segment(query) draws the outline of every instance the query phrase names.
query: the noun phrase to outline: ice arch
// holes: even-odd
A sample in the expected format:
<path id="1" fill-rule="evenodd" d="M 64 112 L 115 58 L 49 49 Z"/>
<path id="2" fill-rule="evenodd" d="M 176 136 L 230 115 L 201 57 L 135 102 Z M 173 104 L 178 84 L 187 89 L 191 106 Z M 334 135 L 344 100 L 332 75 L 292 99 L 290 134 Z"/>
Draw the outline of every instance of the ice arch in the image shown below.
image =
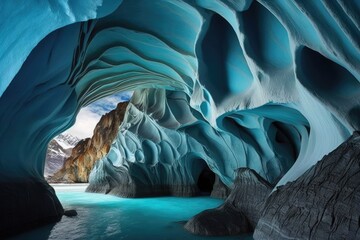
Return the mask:
<path id="1" fill-rule="evenodd" d="M 346 138 L 359 124 L 359 90 L 360 68 L 358 3 L 354 1 L 264 1 L 196 0 L 180 1 L 166 0 L 106 1 L 94 0 L 85 6 L 69 1 L 65 4 L 36 5 L 32 0 L 26 3 L 37 7 L 20 8 L 9 1 L 2 2 L 0 34 L 6 40 L 0 49 L 1 60 L 0 137 L 1 155 L 0 162 L 1 186 L 12 186 L 1 193 L 1 206 L 12 206 L 6 211 L 21 212 L 38 205 L 44 211 L 32 212 L 23 220 L 25 224 L 41 219 L 61 215 L 61 208 L 54 195 L 44 182 L 43 173 L 46 146 L 50 139 L 73 124 L 75 116 L 80 108 L 102 97 L 121 90 L 136 90 L 123 124 L 108 156 L 98 162 L 91 176 L 93 189 L 120 194 L 128 193 L 139 187 L 146 189 L 173 185 L 188 186 L 178 191 L 191 191 L 195 181 L 191 171 L 193 161 L 203 159 L 225 184 L 231 187 L 235 169 L 244 166 L 252 168 L 271 182 L 282 176 L 279 184 L 295 179 Z M 326 78 L 322 78 L 318 69 L 313 67 L 311 63 L 317 63 L 325 69 L 332 67 L 333 74 L 325 74 Z M 18 199 L 22 192 L 31 197 L 21 210 L 16 210 L 21 204 Z M 2 221 L 11 227 L 23 215 L 13 214 L 13 221 Z M 342 90 L 337 95 L 332 88 L 321 88 L 327 83 Z M 224 39 L 217 38 L 217 33 L 224 34 Z"/>

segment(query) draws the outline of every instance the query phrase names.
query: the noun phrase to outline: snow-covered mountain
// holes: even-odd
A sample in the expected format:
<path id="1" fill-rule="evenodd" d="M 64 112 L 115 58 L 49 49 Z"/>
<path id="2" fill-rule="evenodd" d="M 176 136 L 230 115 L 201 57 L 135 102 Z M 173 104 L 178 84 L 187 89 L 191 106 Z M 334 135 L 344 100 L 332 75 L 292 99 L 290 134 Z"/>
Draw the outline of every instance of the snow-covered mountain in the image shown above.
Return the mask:
<path id="1" fill-rule="evenodd" d="M 65 160 L 67 158 L 71 155 L 71 152 L 72 148 L 81 140 L 76 137 L 69 134 L 61 134 L 56 137 L 49 143 L 47 153 L 45 165 L 45 169 L 44 173 L 45 177 L 50 176 L 60 169 L 62 167 Z"/>
<path id="2" fill-rule="evenodd" d="M 54 138 L 54 139 L 62 148 L 67 149 L 72 148 L 81 140 L 74 136 L 73 136 L 70 134 L 63 133 Z"/>
<path id="3" fill-rule="evenodd" d="M 68 157 L 60 170 L 53 175 L 49 181 L 54 182 L 67 182 L 84 183 L 88 182 L 90 172 L 98 160 L 104 157 L 108 153 L 112 143 L 118 134 L 119 128 L 124 118 L 127 107 L 129 103 L 127 102 L 120 102 L 115 109 L 103 115 L 93 130 L 93 136 L 80 141 L 73 149 L 71 156 Z"/>

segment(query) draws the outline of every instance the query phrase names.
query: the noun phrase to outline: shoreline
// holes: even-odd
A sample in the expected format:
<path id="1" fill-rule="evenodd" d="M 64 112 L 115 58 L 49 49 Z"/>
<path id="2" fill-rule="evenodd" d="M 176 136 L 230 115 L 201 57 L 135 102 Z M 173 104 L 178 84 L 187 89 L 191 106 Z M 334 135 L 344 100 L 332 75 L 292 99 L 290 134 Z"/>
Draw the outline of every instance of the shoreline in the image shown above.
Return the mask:
<path id="1" fill-rule="evenodd" d="M 49 183 L 51 187 L 52 186 L 54 188 L 55 192 L 85 192 L 85 191 L 89 184 L 87 183 Z"/>

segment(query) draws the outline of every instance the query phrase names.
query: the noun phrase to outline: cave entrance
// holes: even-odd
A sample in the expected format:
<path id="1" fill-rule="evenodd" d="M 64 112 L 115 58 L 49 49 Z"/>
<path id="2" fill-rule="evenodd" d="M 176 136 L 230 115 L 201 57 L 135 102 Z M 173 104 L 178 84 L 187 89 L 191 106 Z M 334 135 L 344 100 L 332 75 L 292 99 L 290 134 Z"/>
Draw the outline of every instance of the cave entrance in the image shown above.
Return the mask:
<path id="1" fill-rule="evenodd" d="M 210 195 L 214 185 L 215 181 L 215 173 L 211 171 L 209 167 L 206 165 L 202 171 L 200 173 L 197 182 L 197 186 L 200 192 L 200 196 L 201 195 L 209 196 Z"/>
<path id="2" fill-rule="evenodd" d="M 88 183 L 89 179 L 89 175 L 95 164 L 99 159 L 107 154 L 113 141 L 117 135 L 119 127 L 123 121 L 127 105 L 134 92 L 122 91 L 99 99 L 89 104 L 80 110 L 77 115 L 75 124 L 64 132 L 55 137 L 49 142 L 45 160 L 44 171 L 44 176 L 46 180 L 52 183 L 67 183 L 68 181 L 76 183 Z M 82 159 L 94 159 L 90 162 L 80 160 Z M 89 149 L 103 149 L 97 152 Z M 67 167 L 64 166 L 68 163 Z"/>

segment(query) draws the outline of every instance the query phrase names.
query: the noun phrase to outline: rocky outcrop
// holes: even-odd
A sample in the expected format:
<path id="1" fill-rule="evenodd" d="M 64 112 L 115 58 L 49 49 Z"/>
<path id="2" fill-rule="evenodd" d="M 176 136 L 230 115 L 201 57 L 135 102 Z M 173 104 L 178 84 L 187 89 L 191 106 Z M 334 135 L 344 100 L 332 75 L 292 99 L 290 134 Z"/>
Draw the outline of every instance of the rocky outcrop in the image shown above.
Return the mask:
<path id="1" fill-rule="evenodd" d="M 111 145 L 118 133 L 119 126 L 122 123 L 128 102 L 122 102 L 117 104 L 117 108 L 102 116 L 99 122 L 95 127 L 93 136 L 80 141 L 73 149 L 70 157 L 66 160 L 62 169 L 56 173 L 54 175 L 49 181 L 52 182 L 88 182 L 89 175 L 96 161 L 105 156 L 109 151 Z"/>
<path id="2" fill-rule="evenodd" d="M 269 196 L 272 186 L 260 177 L 257 173 L 250 169 L 242 168 L 238 170 L 238 175 L 235 182 L 235 187 L 223 205 L 215 209 L 207 210 L 197 215 L 186 223 L 185 228 L 191 232 L 197 234 L 214 236 L 219 235 L 232 235 L 254 231 L 254 239 L 360 239 L 360 204 L 360 147 L 360 132 L 355 132 L 353 136 L 324 158 L 295 181 L 279 187 Z"/>
<path id="3" fill-rule="evenodd" d="M 259 221 L 254 234 L 254 239 L 360 239 L 360 170 L 360 132 L 355 132 L 354 135 L 325 157 L 295 181 L 278 188 L 268 199 L 265 206 L 264 211 Z"/>
<path id="4" fill-rule="evenodd" d="M 68 210 L 64 210 L 64 215 L 68 217 L 74 217 L 78 215 L 76 210 L 72 209 Z"/>
<path id="5" fill-rule="evenodd" d="M 254 170 L 247 168 L 240 168 L 237 172 L 237 178 L 234 182 L 235 186 L 228 198 L 227 197 L 226 202 L 230 203 L 236 208 L 243 212 L 249 221 L 252 228 L 256 228 L 255 227 L 258 221 L 266 199 L 269 195 L 274 186 L 265 180 L 258 174 Z"/>
<path id="6" fill-rule="evenodd" d="M 0 239 L 9 235 L 19 233 L 23 231 L 29 230 L 29 229 L 60 220 L 64 212 L 60 202 L 57 198 L 54 189 L 44 180 L 41 181 L 36 179 L 14 179 L 10 182 L 6 182 L 0 181 L 0 205 L 1 209 L 0 216 Z"/>
<path id="7" fill-rule="evenodd" d="M 240 168 L 237 172 L 237 177 L 235 181 L 235 186 L 226 200 L 224 204 L 217 208 L 203 211 L 188 221 L 185 225 L 185 229 L 195 234 L 214 236 L 234 235 L 252 232 L 258 221 L 266 199 L 273 187 L 252 169 L 246 168 Z"/>
<path id="8" fill-rule="evenodd" d="M 190 219 L 185 225 L 185 229 L 195 234 L 210 236 L 217 236 L 236 235 L 242 233 L 247 233 L 252 231 L 252 228 L 248 220 L 245 215 L 231 204 L 226 202 L 226 203 L 217 208 L 213 209 L 209 209 L 204 211 Z"/>
<path id="9" fill-rule="evenodd" d="M 229 195 L 231 191 L 231 189 L 224 184 L 216 174 L 215 179 L 215 180 L 212 191 L 211 192 L 211 197 L 215 198 L 226 199 Z"/>

